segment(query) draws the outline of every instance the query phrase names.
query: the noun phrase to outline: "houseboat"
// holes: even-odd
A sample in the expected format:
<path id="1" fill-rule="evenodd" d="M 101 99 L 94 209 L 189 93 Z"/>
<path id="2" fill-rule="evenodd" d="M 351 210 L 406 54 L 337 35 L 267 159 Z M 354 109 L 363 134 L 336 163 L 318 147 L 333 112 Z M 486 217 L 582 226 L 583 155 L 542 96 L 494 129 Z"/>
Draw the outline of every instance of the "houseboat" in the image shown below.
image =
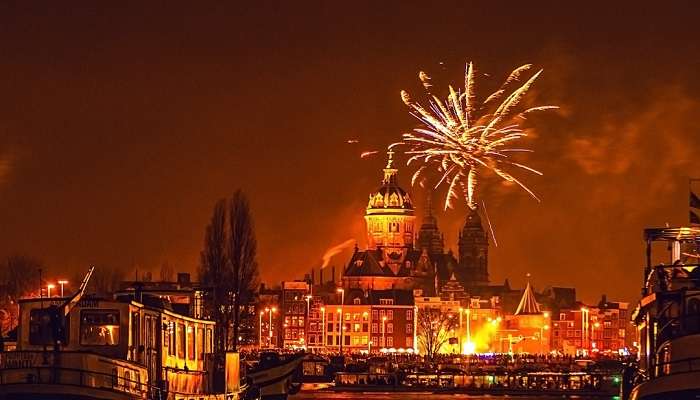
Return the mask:
<path id="1" fill-rule="evenodd" d="M 624 380 L 622 397 L 637 400 L 668 399 L 696 399 L 700 397 L 700 257 L 698 253 L 700 241 L 700 227 L 677 227 L 671 228 L 645 229 L 644 234 L 646 245 L 646 264 L 643 277 L 642 297 L 633 315 L 633 319 L 639 330 L 639 365 L 637 369 L 628 369 L 624 375 Z M 658 249 L 664 255 L 662 259 L 658 258 Z"/>
<path id="2" fill-rule="evenodd" d="M 197 302 L 174 303 L 170 301 L 185 298 L 192 300 L 200 295 L 175 288 L 168 294 L 161 288 L 150 291 L 141 287 L 116 293 L 113 298 L 100 298 L 83 295 L 92 270 L 86 276 L 77 293 L 70 297 L 32 298 L 20 300 L 16 348 L 12 351 L 0 352 L 0 399 L 115 399 L 201 400 L 250 398 L 241 386 L 239 357 L 237 353 L 215 354 L 214 347 L 216 330 L 214 321 L 206 320 L 193 308 Z M 266 371 L 267 380 L 276 382 L 274 391 L 261 381 L 253 392 L 285 397 L 290 374 L 285 367 Z M 243 380 L 249 382 L 267 368 L 261 366 L 254 376 Z"/>

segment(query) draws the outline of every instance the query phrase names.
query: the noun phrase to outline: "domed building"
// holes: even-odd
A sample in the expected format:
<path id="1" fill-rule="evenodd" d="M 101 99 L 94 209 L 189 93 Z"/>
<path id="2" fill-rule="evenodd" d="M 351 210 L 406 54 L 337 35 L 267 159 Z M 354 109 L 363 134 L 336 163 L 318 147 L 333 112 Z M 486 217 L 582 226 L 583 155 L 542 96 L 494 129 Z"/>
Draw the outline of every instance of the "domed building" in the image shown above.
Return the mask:
<path id="1" fill-rule="evenodd" d="M 462 287 L 469 288 L 478 285 L 488 285 L 487 258 L 488 238 L 481 225 L 481 221 L 476 211 L 471 212 L 460 235 L 459 248 L 460 261 L 456 259 L 450 250 L 444 251 L 444 238 L 438 228 L 437 219 L 433 214 L 430 199 L 419 231 L 415 232 L 415 210 L 410 194 L 399 185 L 398 169 L 394 167 L 393 152 L 390 151 L 381 184 L 377 190 L 371 193 L 365 213 L 367 249 L 362 251 L 357 247 L 343 274 L 343 286 L 350 289 L 377 290 L 395 289 L 414 290 L 426 297 L 440 294 L 440 288 L 455 277 Z"/>

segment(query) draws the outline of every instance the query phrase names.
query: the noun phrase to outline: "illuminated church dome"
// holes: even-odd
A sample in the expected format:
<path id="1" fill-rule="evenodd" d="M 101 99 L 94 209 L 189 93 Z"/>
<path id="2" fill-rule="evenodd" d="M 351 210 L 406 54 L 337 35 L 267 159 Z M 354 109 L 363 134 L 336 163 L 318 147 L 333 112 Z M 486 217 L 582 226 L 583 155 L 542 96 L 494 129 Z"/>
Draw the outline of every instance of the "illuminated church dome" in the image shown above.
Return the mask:
<path id="1" fill-rule="evenodd" d="M 389 151 L 389 157 L 386 168 L 384 170 L 384 178 L 381 187 L 375 192 L 370 194 L 367 209 L 367 214 L 378 213 L 390 213 L 394 210 L 410 210 L 412 214 L 414 208 L 411 200 L 409 194 L 398 185 L 397 174 L 397 169 L 393 167 L 393 151 Z"/>
<path id="2" fill-rule="evenodd" d="M 386 263 L 398 265 L 404 259 L 407 249 L 412 249 L 414 240 L 414 208 L 409 194 L 398 185 L 397 174 L 397 169 L 393 167 L 393 151 L 389 151 L 387 165 L 384 169 L 384 178 L 379 189 L 369 195 L 369 200 L 365 216 L 369 249 L 383 249 Z"/>

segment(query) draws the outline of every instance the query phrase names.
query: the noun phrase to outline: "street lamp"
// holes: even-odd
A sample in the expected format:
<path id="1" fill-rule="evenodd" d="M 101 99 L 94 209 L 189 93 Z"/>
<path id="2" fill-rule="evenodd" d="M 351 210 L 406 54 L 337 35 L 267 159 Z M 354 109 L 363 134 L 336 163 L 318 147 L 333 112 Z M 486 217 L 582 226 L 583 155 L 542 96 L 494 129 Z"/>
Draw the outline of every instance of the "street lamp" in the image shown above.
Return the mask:
<path id="1" fill-rule="evenodd" d="M 262 347 L 262 340 L 263 342 L 262 335 L 262 319 L 264 312 L 265 311 L 260 311 L 259 316 L 259 351 Z"/>
<path id="2" fill-rule="evenodd" d="M 339 351 L 340 353 L 341 345 L 342 325 L 343 321 L 342 320 L 342 310 L 341 308 L 337 308 L 336 313 L 337 311 L 338 329 L 337 335 L 338 341 Z"/>
<path id="3" fill-rule="evenodd" d="M 589 311 L 586 307 L 582 307 L 581 309 L 582 327 L 582 347 L 585 349 L 589 348 L 588 347 L 587 339 L 588 323 L 588 311 Z"/>
<path id="4" fill-rule="evenodd" d="M 382 318 L 382 344 L 381 342 L 382 348 L 386 348 L 386 334 L 385 325 L 387 318 L 388 317 L 384 316 Z"/>
<path id="5" fill-rule="evenodd" d="M 321 307 L 320 309 L 322 313 L 322 332 L 321 343 L 324 345 L 321 347 L 321 351 L 324 348 L 327 343 L 326 340 L 326 334 L 325 330 L 326 328 L 325 315 L 325 311 L 326 311 L 325 307 Z"/>
<path id="6" fill-rule="evenodd" d="M 269 347 L 272 347 L 272 339 L 273 335 L 272 322 L 272 314 L 277 312 L 275 311 L 277 311 L 276 307 L 273 307 L 269 309 Z"/>
<path id="7" fill-rule="evenodd" d="M 61 292 L 61 297 L 64 297 L 64 285 L 68 283 L 68 281 L 66 280 L 59 280 L 58 283 L 60 284 Z"/>
<path id="8" fill-rule="evenodd" d="M 368 326 L 369 326 L 369 317 L 368 319 L 369 314 L 366 310 L 362 315 L 363 315 L 363 322 L 362 320 L 363 328 L 365 323 L 366 321 Z M 368 338 L 368 355 L 370 354 L 371 346 L 369 343 L 370 341 Z M 369 331 L 369 329 L 367 330 Z M 368 333 L 369 336 L 369 332 Z M 364 331 L 363 332 L 364 334 Z"/>
<path id="9" fill-rule="evenodd" d="M 543 348 L 543 339 L 544 331 L 548 330 L 549 329 L 549 325 L 544 325 L 540 327 L 540 353 L 542 354 L 544 353 Z"/>
<path id="10" fill-rule="evenodd" d="M 470 318 L 471 311 L 468 307 L 465 311 L 467 318 L 467 348 L 471 350 L 474 346 L 472 345 L 471 336 L 471 316 Z"/>
<path id="11" fill-rule="evenodd" d="M 592 336 L 593 340 L 595 340 L 599 342 L 601 341 L 600 333 L 601 332 L 597 329 L 600 328 L 600 323 L 596 321 L 593 325 Z M 597 336 L 596 333 L 596 332 L 598 332 Z"/>
<path id="12" fill-rule="evenodd" d="M 304 339 L 305 345 L 308 345 L 309 341 L 308 340 L 308 336 L 310 313 L 310 301 L 312 297 L 311 295 L 310 295 L 305 296 L 305 297 L 307 305 L 306 312 L 305 330 Z"/>
<path id="13" fill-rule="evenodd" d="M 51 298 L 51 289 L 55 288 L 55 285 L 51 284 L 48 284 L 47 287 L 47 297 Z"/>
<path id="14" fill-rule="evenodd" d="M 337 292 L 341 294 L 341 311 L 340 320 L 341 324 L 340 329 L 341 336 L 340 341 L 340 352 L 342 356 L 343 349 L 344 335 L 343 331 L 344 325 L 343 315 L 344 301 L 344 289 L 342 288 L 337 288 Z"/>

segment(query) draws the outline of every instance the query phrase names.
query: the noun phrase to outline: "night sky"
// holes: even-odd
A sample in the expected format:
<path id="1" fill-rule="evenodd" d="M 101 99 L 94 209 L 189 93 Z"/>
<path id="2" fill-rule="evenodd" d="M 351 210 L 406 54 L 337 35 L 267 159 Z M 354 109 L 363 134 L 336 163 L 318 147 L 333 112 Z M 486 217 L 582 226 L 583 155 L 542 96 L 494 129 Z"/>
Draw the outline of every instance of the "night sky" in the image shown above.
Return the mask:
<path id="1" fill-rule="evenodd" d="M 502 2 L 502 8 L 471 2 L 247 2 L 178 6 L 171 2 L 125 3 L 3 2 L 0 6 L 0 257 L 21 252 L 43 260 L 51 276 L 70 275 L 89 266 L 157 271 L 165 261 L 179 270 L 196 270 L 205 228 L 215 201 L 241 188 L 250 196 L 259 243 L 259 259 L 263 280 L 295 279 L 317 266 L 326 248 L 354 237 L 365 246 L 363 213 L 368 194 L 380 184 L 384 155 L 360 159 L 362 150 L 380 150 L 417 125 L 400 99 L 400 89 L 420 94 L 419 69 L 459 86 L 466 60 L 476 62 L 483 95 L 496 88 L 513 68 L 527 62 L 545 70 L 530 94 L 541 104 L 558 104 L 562 110 L 534 117 L 537 134 L 524 143 L 537 151 L 527 156 L 528 164 L 544 172 L 544 177 L 520 174 L 543 200 L 539 204 L 524 192 L 488 176 L 481 187 L 499 244 L 490 248 L 490 275 L 497 284 L 509 276 L 512 286 L 523 286 L 528 272 L 537 290 L 549 285 L 576 286 L 581 299 L 591 302 L 604 292 L 612 299 L 634 301 L 641 285 L 644 227 L 687 223 L 688 176 L 700 176 L 696 162 L 700 141 L 700 6 L 695 2 L 524 2 Z M 467 209 L 462 202 L 456 210 L 438 213 L 440 227 L 453 250 Z M 410 186 L 411 168 L 400 163 L 399 179 L 418 204 L 419 218 L 426 193 Z M 347 261 L 347 252 L 331 262 L 339 266 Z"/>

